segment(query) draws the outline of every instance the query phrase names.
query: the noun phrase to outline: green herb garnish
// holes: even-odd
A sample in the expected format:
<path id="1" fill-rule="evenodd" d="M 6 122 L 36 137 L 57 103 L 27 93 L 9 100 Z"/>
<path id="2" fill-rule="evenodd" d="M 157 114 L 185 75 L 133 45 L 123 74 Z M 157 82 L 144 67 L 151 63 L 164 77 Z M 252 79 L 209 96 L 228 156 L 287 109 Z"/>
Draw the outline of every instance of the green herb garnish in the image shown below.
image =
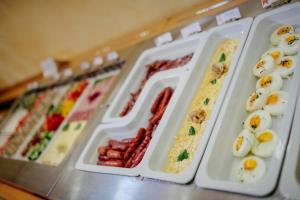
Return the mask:
<path id="1" fill-rule="evenodd" d="M 214 79 L 209 82 L 212 84 L 216 84 L 217 80 L 218 79 Z"/>
<path id="2" fill-rule="evenodd" d="M 63 131 L 67 131 L 69 128 L 70 124 L 68 123 L 64 125 L 66 126 L 63 127 Z"/>
<path id="3" fill-rule="evenodd" d="M 75 127 L 75 131 L 76 130 L 80 129 L 82 124 L 80 123 L 76 125 L 78 126 Z"/>
<path id="4" fill-rule="evenodd" d="M 188 158 L 189 154 L 186 149 L 178 155 L 177 161 L 181 161 Z"/>
<path id="5" fill-rule="evenodd" d="M 46 115 L 51 115 L 49 114 L 53 113 L 54 109 L 55 109 L 54 105 L 50 105 L 48 108 Z"/>
<path id="6" fill-rule="evenodd" d="M 196 133 L 195 129 L 192 125 L 189 130 L 189 136 L 195 135 Z"/>
<path id="7" fill-rule="evenodd" d="M 209 98 L 206 98 L 203 103 L 205 104 L 203 105 L 208 105 L 210 100 Z"/>
<path id="8" fill-rule="evenodd" d="M 224 62 L 226 59 L 226 57 L 224 53 L 222 53 L 219 59 L 219 62 Z"/>

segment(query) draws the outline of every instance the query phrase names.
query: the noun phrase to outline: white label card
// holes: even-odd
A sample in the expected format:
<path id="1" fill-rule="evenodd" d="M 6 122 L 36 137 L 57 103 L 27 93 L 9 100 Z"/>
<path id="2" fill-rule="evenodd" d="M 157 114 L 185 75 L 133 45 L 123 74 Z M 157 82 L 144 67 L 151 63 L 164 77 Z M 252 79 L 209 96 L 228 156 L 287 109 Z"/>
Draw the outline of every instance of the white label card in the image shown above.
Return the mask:
<path id="1" fill-rule="evenodd" d="M 35 82 L 32 82 L 28 84 L 27 85 L 27 89 L 29 90 L 36 89 L 38 86 L 38 82 L 34 81 Z"/>
<path id="2" fill-rule="evenodd" d="M 229 10 L 220 14 L 216 16 L 217 24 L 220 25 L 224 24 L 224 23 L 236 20 L 241 18 L 241 14 L 239 8 L 236 8 Z"/>
<path id="3" fill-rule="evenodd" d="M 71 77 L 73 74 L 73 70 L 70 68 L 66 68 L 63 73 L 65 77 Z"/>
<path id="4" fill-rule="evenodd" d="M 118 53 L 115 51 L 111 51 L 113 52 L 108 53 L 106 57 L 106 58 L 108 61 L 112 61 L 118 59 L 119 57 Z"/>
<path id="5" fill-rule="evenodd" d="M 41 67 L 43 73 L 43 77 L 45 78 L 48 78 L 52 76 L 57 73 L 57 65 L 54 59 L 52 58 L 48 58 L 43 61 L 42 60 Z"/>
<path id="6" fill-rule="evenodd" d="M 83 70 L 86 70 L 90 68 L 90 63 L 88 61 L 84 61 L 80 64 L 80 68 Z"/>
<path id="7" fill-rule="evenodd" d="M 196 33 L 202 32 L 200 31 L 202 30 L 199 22 L 195 22 L 195 23 L 189 25 L 181 29 L 181 31 L 180 31 L 183 38 L 185 38 Z"/>
<path id="8" fill-rule="evenodd" d="M 155 38 L 154 43 L 155 41 L 156 46 L 160 46 L 166 43 L 168 43 L 172 41 L 173 40 L 172 35 L 170 32 L 166 32 L 168 33 L 165 33 Z"/>
<path id="9" fill-rule="evenodd" d="M 95 66 L 99 66 L 103 64 L 103 62 L 104 62 L 102 57 L 100 56 L 96 56 L 93 61 L 93 65 Z"/>

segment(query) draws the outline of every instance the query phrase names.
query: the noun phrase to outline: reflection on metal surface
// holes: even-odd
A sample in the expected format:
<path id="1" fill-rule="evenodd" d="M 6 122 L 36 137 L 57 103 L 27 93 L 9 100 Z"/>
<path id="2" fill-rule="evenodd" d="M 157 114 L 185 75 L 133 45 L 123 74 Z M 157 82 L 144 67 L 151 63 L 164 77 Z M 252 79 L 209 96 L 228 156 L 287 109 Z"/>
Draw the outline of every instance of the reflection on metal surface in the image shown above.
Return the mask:
<path id="1" fill-rule="evenodd" d="M 222 6 L 228 3 L 230 0 L 226 0 L 224 1 L 219 3 L 211 6 L 207 8 L 200 10 L 196 11 L 195 13 L 196 15 L 200 15 L 201 14 L 209 11 Z"/>

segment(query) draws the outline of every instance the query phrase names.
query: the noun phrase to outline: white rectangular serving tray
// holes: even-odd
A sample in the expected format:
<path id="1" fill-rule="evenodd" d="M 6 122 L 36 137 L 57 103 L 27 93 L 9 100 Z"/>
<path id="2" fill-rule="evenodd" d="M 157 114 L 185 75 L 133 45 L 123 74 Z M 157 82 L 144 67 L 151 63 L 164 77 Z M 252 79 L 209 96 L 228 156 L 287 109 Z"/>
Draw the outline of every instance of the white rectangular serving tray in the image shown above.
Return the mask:
<path id="1" fill-rule="evenodd" d="M 57 135 L 61 132 L 66 123 L 69 123 L 71 116 L 80 108 L 81 102 L 85 99 L 96 81 L 102 80 L 106 78 L 116 76 L 118 73 L 119 75 L 120 70 L 119 69 L 103 74 L 102 74 L 88 80 L 89 82 L 89 84 L 82 95 L 80 97 L 73 108 L 72 109 L 72 110 L 56 132 L 54 136 L 48 144 L 47 146 L 38 159 L 37 162 L 40 163 L 44 164 L 42 161 L 45 155 L 47 155 L 47 153 L 52 145 L 55 144 L 58 137 Z M 71 149 L 67 150 L 70 151 L 67 153 L 70 153 Z M 73 147 L 74 146 L 70 147 L 73 148 Z M 67 156 L 66 154 L 65 157 Z"/>
<path id="2" fill-rule="evenodd" d="M 280 180 L 280 192 L 285 198 L 292 199 L 300 199 L 300 122 L 300 95 L 298 95 L 298 99 L 295 114 L 293 121 L 293 124 L 289 141 L 287 148 L 282 174 Z"/>
<path id="3" fill-rule="evenodd" d="M 67 115 L 63 121 L 60 125 L 58 129 L 56 130 L 54 135 L 52 139 L 50 141 L 47 146 L 43 151 L 39 157 L 36 161 L 38 163 L 46 164 L 41 162 L 42 158 L 48 150 L 50 145 L 55 141 L 59 134 L 62 130 L 64 126 L 68 123 L 69 119 L 72 115 L 78 108 L 80 104 L 81 100 L 82 102 L 83 100 L 88 93 L 89 90 L 92 86 L 94 82 L 94 80 L 92 79 L 87 79 L 88 83 L 87 87 L 85 89 L 75 103 L 71 110 Z"/>
<path id="4" fill-rule="evenodd" d="M 22 152 L 28 143 L 34 135 L 37 132 L 44 122 L 46 117 L 44 112 L 44 114 L 38 121 L 27 136 L 25 138 L 21 144 L 18 148 L 17 152 L 11 157 L 8 158 L 13 159 L 26 161 L 30 161 L 27 158 L 22 156 Z M 59 88 L 57 88 L 58 92 L 58 93 L 53 100 L 52 105 L 57 106 L 65 92 L 69 89 L 69 86 L 63 86 Z"/>
<path id="5" fill-rule="evenodd" d="M 127 120 L 128 121 L 133 120 L 136 116 L 137 110 L 141 109 L 141 105 L 143 100 L 142 98 L 147 92 L 144 87 L 141 93 L 132 109 L 126 116 L 120 117 L 119 114 L 127 103 L 130 98 L 130 93 L 138 89 L 141 82 L 145 75 L 147 70 L 146 65 L 151 63 L 157 60 L 166 59 L 175 59 L 194 52 L 192 59 L 185 65 L 178 68 L 186 68 L 185 66 L 193 66 L 195 62 L 199 56 L 199 52 L 201 49 L 203 41 L 203 36 L 206 33 L 201 33 L 194 36 L 184 39 L 167 44 L 159 47 L 155 47 L 147 50 L 142 53 L 133 67 L 131 71 L 119 90 L 103 117 L 102 120 L 103 123 L 119 122 L 123 120 Z M 163 72 L 158 72 L 150 78 L 147 82 L 145 86 L 149 84 L 149 80 L 150 81 Z M 177 69 L 171 69 L 166 71 L 172 71 Z"/>
<path id="6" fill-rule="evenodd" d="M 195 181 L 197 185 L 201 187 L 228 191 L 259 196 L 263 196 L 272 192 L 275 188 L 279 175 L 284 154 L 290 131 L 298 91 L 300 83 L 300 67 L 296 67 L 294 74 L 290 81 L 284 80 L 284 85 L 282 90 L 289 93 L 289 100 L 288 105 L 282 118 L 272 118 L 273 123 L 272 128 L 278 134 L 279 140 L 278 144 L 272 157 L 265 160 L 267 167 L 267 171 L 264 177 L 256 183 L 250 184 L 243 184 L 236 181 L 234 177 L 234 171 L 239 160 L 232 155 L 232 143 L 242 129 L 242 121 L 246 118 L 247 114 L 245 107 L 246 101 L 248 97 L 255 89 L 256 79 L 252 73 L 252 69 L 264 51 L 268 50 L 270 44 L 269 40 L 271 34 L 279 25 L 288 23 L 300 26 L 300 3 L 297 3 L 285 6 L 258 16 L 254 21 L 246 44 L 230 87 L 209 142 L 204 156 L 197 173 Z M 297 56 L 299 60 L 300 51 Z"/>
<path id="7" fill-rule="evenodd" d="M 56 139 L 58 134 L 62 129 L 65 125 L 72 114 L 84 97 L 87 93 L 87 92 L 92 85 L 91 82 L 91 80 L 88 80 L 88 85 L 75 103 L 75 104 L 69 113 L 60 125 L 58 129 L 56 130 L 54 135 L 50 142 L 49 142 L 47 146 L 41 154 L 38 159 L 34 161 L 30 161 L 27 157 L 23 157 L 22 154 L 22 152 L 28 143 L 35 134 L 39 129 L 42 124 L 44 123 L 45 117 L 42 118 L 44 118 L 39 126 L 35 127 L 36 129 L 33 130 L 26 138 L 23 142 L 22 144 L 15 155 L 11 158 L 19 160 L 28 161 L 32 162 L 41 163 L 41 159 L 42 157 L 49 147 L 50 144 Z M 62 96 L 58 97 L 60 98 L 55 99 L 54 105 L 58 105 L 66 93 L 61 93 Z M 70 86 L 62 86 L 62 91 L 66 91 L 69 87 Z"/>
<path id="8" fill-rule="evenodd" d="M 135 137 L 140 127 L 147 128 L 148 122 L 151 115 L 150 110 L 153 103 L 160 91 L 169 86 L 173 88 L 174 92 L 169 104 L 159 124 L 153 134 L 150 144 L 151 144 L 154 138 L 157 137 L 157 132 L 159 131 L 160 127 L 164 125 L 171 114 L 182 92 L 188 77 L 188 72 L 184 69 L 177 68 L 179 69 L 162 72 L 149 81 L 149 83 L 145 87 L 145 91 L 150 91 L 146 93 L 141 104 L 141 108 L 137 111 L 135 120 L 125 120 L 112 124 L 100 124 L 94 131 L 85 148 L 81 154 L 76 164 L 76 169 L 88 171 L 123 175 L 134 176 L 139 176 L 144 166 L 144 158 L 135 168 L 127 168 L 104 166 L 97 165 L 97 147 L 107 145 L 108 139 L 114 139 L 119 140 L 131 137 Z"/>
<path id="9" fill-rule="evenodd" d="M 176 104 L 176 107 L 167 123 L 162 126 L 160 132 L 157 133 L 158 135 L 149 146 L 149 150 L 145 156 L 145 165 L 141 175 L 146 177 L 181 183 L 186 183 L 192 180 L 196 172 L 199 163 L 204 151 L 220 109 L 228 87 L 235 70 L 239 58 L 252 23 L 252 18 L 247 18 L 242 20 L 217 27 L 207 31 L 207 37 L 200 55 L 197 59 L 194 67 L 189 70 L 189 79 L 179 100 Z M 165 165 L 167 160 L 168 151 L 172 145 L 188 109 L 208 67 L 213 54 L 217 48 L 221 41 L 230 38 L 239 38 L 240 44 L 236 51 L 221 89 L 217 99 L 215 103 L 213 111 L 209 119 L 203 132 L 197 148 L 192 162 L 188 168 L 182 172 L 177 174 L 173 173 L 167 173 L 163 171 Z"/>

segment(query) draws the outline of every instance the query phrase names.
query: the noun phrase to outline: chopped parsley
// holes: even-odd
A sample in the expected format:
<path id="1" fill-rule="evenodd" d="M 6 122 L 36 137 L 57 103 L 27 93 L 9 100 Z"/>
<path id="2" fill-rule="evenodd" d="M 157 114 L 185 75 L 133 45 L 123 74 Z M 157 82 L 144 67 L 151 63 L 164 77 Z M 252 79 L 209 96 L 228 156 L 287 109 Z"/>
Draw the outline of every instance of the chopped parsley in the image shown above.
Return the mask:
<path id="1" fill-rule="evenodd" d="M 188 158 L 189 154 L 186 149 L 180 153 L 177 158 L 177 161 L 182 161 Z"/>
<path id="2" fill-rule="evenodd" d="M 208 105 L 210 100 L 209 98 L 206 98 L 203 103 L 205 104 L 203 105 Z"/>
<path id="3" fill-rule="evenodd" d="M 214 79 L 209 82 L 214 85 L 215 83 L 216 85 L 217 79 Z"/>
<path id="4" fill-rule="evenodd" d="M 63 131 L 67 131 L 69 128 L 70 124 L 68 123 L 64 125 L 66 126 L 63 127 Z"/>
<path id="5" fill-rule="evenodd" d="M 195 135 L 196 133 L 195 129 L 192 125 L 189 130 L 189 136 Z"/>
<path id="6" fill-rule="evenodd" d="M 81 123 L 77 124 L 77 126 L 75 128 L 75 130 L 77 130 L 81 128 Z"/>
<path id="7" fill-rule="evenodd" d="M 224 62 L 226 59 L 226 57 L 224 53 L 222 53 L 219 59 L 219 62 Z"/>

